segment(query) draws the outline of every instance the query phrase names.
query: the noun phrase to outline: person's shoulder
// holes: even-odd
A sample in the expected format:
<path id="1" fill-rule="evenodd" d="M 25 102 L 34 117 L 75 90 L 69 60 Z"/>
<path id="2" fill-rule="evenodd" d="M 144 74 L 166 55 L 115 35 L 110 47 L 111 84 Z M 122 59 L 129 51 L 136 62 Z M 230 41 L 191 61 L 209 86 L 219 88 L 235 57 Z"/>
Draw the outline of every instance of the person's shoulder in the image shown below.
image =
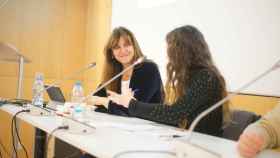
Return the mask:
<path id="1" fill-rule="evenodd" d="M 217 74 L 212 70 L 207 68 L 201 68 L 199 69 L 198 69 L 192 72 L 192 78 L 195 80 L 204 80 L 208 81 L 213 80 L 211 81 L 216 80 L 218 79 L 218 78 Z"/>
<path id="2" fill-rule="evenodd" d="M 153 61 L 149 59 L 147 59 L 143 61 L 137 68 L 138 69 L 140 69 L 144 71 L 158 71 L 158 65 Z"/>
<path id="3" fill-rule="evenodd" d="M 143 66 L 150 67 L 156 67 L 157 68 L 158 67 L 156 63 L 152 60 L 148 59 L 147 59 L 143 61 Z"/>
<path id="4" fill-rule="evenodd" d="M 210 69 L 206 68 L 199 68 L 192 71 L 193 76 L 194 75 L 203 75 L 201 76 L 208 75 L 212 75 L 213 73 Z"/>
<path id="5" fill-rule="evenodd" d="M 142 78 L 144 77 L 146 79 L 153 78 L 158 77 L 156 78 L 161 78 L 160 75 L 160 74 L 157 64 L 151 60 L 147 60 L 146 58 L 146 60 L 141 63 L 142 64 L 137 65 L 134 69 L 134 75 L 138 77 L 136 78 Z"/>

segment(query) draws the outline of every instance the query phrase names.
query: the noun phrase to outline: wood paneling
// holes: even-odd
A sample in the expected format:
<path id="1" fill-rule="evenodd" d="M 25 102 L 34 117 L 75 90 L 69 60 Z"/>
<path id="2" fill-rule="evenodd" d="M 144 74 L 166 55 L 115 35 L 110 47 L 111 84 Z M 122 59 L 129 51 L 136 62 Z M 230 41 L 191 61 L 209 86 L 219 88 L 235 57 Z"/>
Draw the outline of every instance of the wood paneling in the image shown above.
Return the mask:
<path id="1" fill-rule="evenodd" d="M 14 45 L 28 58 L 33 62 L 25 65 L 24 81 L 30 80 L 31 83 L 24 82 L 24 89 L 31 89 L 32 81 L 36 72 L 43 72 L 46 80 L 53 79 L 62 79 L 93 61 L 97 62 L 97 66 L 93 69 L 81 75 L 74 77 L 73 80 L 85 80 L 85 86 L 86 92 L 92 91 L 100 81 L 103 64 L 103 48 L 109 35 L 111 28 L 111 0 L 35 0 L 28 0 L 24 1 L 9 1 L 5 7 L 0 10 L 0 19 L 1 23 L 0 32 L 0 41 L 7 42 Z M 16 84 L 16 79 L 18 72 L 18 65 L 14 63 L 0 63 L 0 77 L 5 78 L 10 77 L 11 81 L 2 79 L 1 86 L 7 88 L 8 83 Z M 12 86 L 10 90 L 6 91 L 0 90 L 0 96 L 10 98 L 14 98 L 16 94 L 16 86 Z M 24 95 L 29 100 L 31 96 L 31 91 L 27 91 Z M 67 91 L 70 91 L 71 85 L 66 88 L 61 87 Z"/>
<path id="2" fill-rule="evenodd" d="M 31 89 L 32 81 L 36 72 L 41 72 L 45 75 L 45 80 L 53 79 L 55 80 L 64 78 L 85 65 L 86 24 L 87 12 L 87 0 L 28 0 L 24 1 L 9 1 L 4 8 L 0 9 L 0 41 L 10 43 L 14 45 L 28 58 L 33 62 L 25 65 L 24 80 L 24 91 L 24 95 L 27 99 L 31 99 Z M 1 82 L 1 87 L 9 87 L 6 85 L 16 84 L 16 79 L 18 72 L 18 65 L 11 63 L 1 63 L 0 76 L 5 78 L 9 77 L 13 80 L 0 79 L 7 82 Z M 0 90 L 0 97 L 16 98 L 16 86 L 11 86 L 12 89 L 7 92 L 3 90 Z M 73 82 L 78 79 L 83 81 L 83 75 L 72 78 Z M 69 87 L 66 91 L 70 91 Z M 25 81 L 31 81 L 30 83 Z M 10 91 L 13 91 L 13 95 Z"/>
<path id="3" fill-rule="evenodd" d="M 102 0 L 104 1 L 96 0 L 90 0 L 88 1 L 87 24 L 86 49 L 85 60 L 86 63 L 90 63 L 94 61 L 98 64 L 97 65 L 93 70 L 91 70 L 84 75 L 85 83 L 85 89 L 87 93 L 88 93 L 95 89 L 98 84 L 100 84 L 102 74 L 102 70 L 104 61 L 104 57 L 103 50 L 105 43 L 106 43 L 111 31 L 111 18 L 112 10 L 111 12 L 112 4 L 111 0 Z"/>
<path id="4" fill-rule="evenodd" d="M 57 80 L 62 79 L 93 61 L 97 62 L 97 66 L 81 75 L 69 80 L 64 81 L 61 86 L 66 98 L 69 99 L 72 86 L 76 79 L 83 81 L 86 93 L 93 91 L 100 82 L 104 60 L 103 49 L 111 30 L 111 12 L 112 4 L 111 0 L 10 0 L 5 7 L 0 10 L 0 41 L 10 43 L 14 45 L 26 56 L 33 62 L 25 65 L 25 74 L 23 92 L 23 98 L 31 99 L 31 89 L 35 72 L 43 72 L 45 76 L 45 83 L 52 83 Z M 264 114 L 275 106 L 280 99 L 274 98 L 260 97 L 254 96 L 240 95 L 232 99 L 232 108 L 236 108 L 255 112 L 259 114 Z M 0 97 L 9 98 L 15 98 L 16 94 L 18 68 L 18 64 L 8 63 L 0 63 Z M 0 139 L 10 151 L 11 147 L 10 130 L 10 115 L 0 111 Z M 21 135 L 23 142 L 27 147 L 30 155 L 33 143 L 34 129 L 27 124 L 22 123 L 20 130 L 24 131 Z"/>
<path id="5" fill-rule="evenodd" d="M 251 111 L 261 115 L 265 114 L 270 111 L 278 104 L 280 100 L 279 98 L 271 97 L 254 96 L 246 95 L 238 95 L 231 100 L 231 108 L 235 109 L 239 109 L 244 110 Z"/>
<path id="6" fill-rule="evenodd" d="M 0 110 L 0 114 L 1 118 L 0 120 L 1 130 L 0 140 L 7 150 L 8 154 L 1 148 L 1 152 L 2 152 L 4 158 L 10 158 L 12 146 L 11 131 L 11 120 L 12 116 L 7 113 Z M 34 129 L 28 124 L 18 119 L 19 128 L 18 132 L 23 145 L 26 147 L 29 157 L 32 157 L 32 151 L 34 134 Z M 19 150 L 19 157 L 24 157 L 25 154 L 23 150 Z"/>
<path id="7" fill-rule="evenodd" d="M 103 56 L 102 51 L 106 40 L 110 31 L 111 9 L 111 0 L 14 0 L 9 0 L 7 4 L 0 10 L 0 41 L 12 44 L 20 50 L 20 52 L 33 62 L 25 65 L 23 89 L 23 98 L 27 99 L 31 99 L 32 95 L 32 85 L 34 78 L 35 72 L 43 72 L 45 79 L 45 83 L 53 83 L 54 81 L 61 80 L 84 67 L 89 63 L 93 61 L 97 62 L 98 66 L 94 69 L 64 81 L 60 86 L 65 95 L 66 99 L 70 99 L 70 94 L 73 84 L 77 79 L 83 82 L 86 92 L 91 91 L 95 88 L 100 76 L 103 60 Z M 18 67 L 17 63 L 4 63 L 0 62 L 0 97 L 5 98 L 16 98 Z M 9 129 L 10 123 L 10 117 L 3 112 L 0 112 L 0 139 L 6 144 L 10 152 L 11 148 L 10 131 L 1 129 Z M 31 155 L 34 133 L 34 128 L 22 122 L 20 130 L 23 132 L 21 136 L 28 149 Z"/>
<path id="8" fill-rule="evenodd" d="M 0 97 L 11 98 L 15 98 L 17 86 L 17 79 L 16 77 L 4 76 L 0 76 Z M 23 89 L 25 89 L 24 87 Z"/>
<path id="9" fill-rule="evenodd" d="M 1 147 L 1 151 L 2 153 L 4 158 L 9 158 L 9 157 L 11 154 L 12 145 L 11 142 L 12 142 L 11 135 L 11 116 L 5 112 L 4 112 L 0 110 L 0 119 L 1 117 L 0 122 L 1 127 L 0 134 L 1 132 L 0 136 L 0 140 L 1 142 L 5 147 L 8 153 L 7 155 Z"/>

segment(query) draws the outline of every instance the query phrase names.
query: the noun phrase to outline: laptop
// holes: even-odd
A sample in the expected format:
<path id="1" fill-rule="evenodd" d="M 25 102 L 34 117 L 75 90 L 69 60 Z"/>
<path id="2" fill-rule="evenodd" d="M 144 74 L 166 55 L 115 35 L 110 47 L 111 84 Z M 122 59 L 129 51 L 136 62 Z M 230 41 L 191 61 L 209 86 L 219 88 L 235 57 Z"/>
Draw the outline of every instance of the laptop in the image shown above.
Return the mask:
<path id="1" fill-rule="evenodd" d="M 46 86 L 44 87 L 49 89 L 46 90 L 49 97 L 51 101 L 49 104 L 54 105 L 64 105 L 65 101 L 66 101 L 64 96 L 60 88 L 61 87 L 55 86 L 49 88 L 48 87 L 50 86 L 46 85 L 44 85 Z"/>

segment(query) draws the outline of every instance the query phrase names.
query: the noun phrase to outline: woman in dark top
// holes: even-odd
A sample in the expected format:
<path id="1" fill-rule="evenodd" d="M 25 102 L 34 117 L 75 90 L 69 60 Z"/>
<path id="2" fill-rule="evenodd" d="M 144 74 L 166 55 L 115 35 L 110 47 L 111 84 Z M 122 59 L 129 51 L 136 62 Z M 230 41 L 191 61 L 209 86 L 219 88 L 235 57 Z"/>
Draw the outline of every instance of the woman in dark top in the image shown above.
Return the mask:
<path id="1" fill-rule="evenodd" d="M 135 92 L 135 98 L 140 101 L 150 103 L 158 103 L 162 102 L 162 92 L 163 94 L 162 82 L 158 68 L 156 64 L 149 60 L 145 60 L 145 61 L 137 65 L 133 68 L 107 86 L 106 89 L 121 94 L 126 93 L 122 90 L 130 88 Z M 103 77 L 103 83 L 109 80 L 124 69 L 129 66 L 139 58 L 143 56 L 142 52 L 132 32 L 127 29 L 123 27 L 119 27 L 114 29 L 106 45 L 104 50 L 105 56 L 105 65 Z M 128 116 L 128 109 L 122 106 L 120 106 L 110 101 L 107 97 L 107 93 L 105 89 L 102 89 L 89 99 L 89 103 L 99 107 L 95 110 L 101 112 L 107 112 L 113 114 L 124 116 Z"/>
<path id="2" fill-rule="evenodd" d="M 207 44 L 202 34 L 199 30 L 192 26 L 187 25 L 182 27 L 177 28 L 167 34 L 166 40 L 167 42 L 167 51 L 169 62 L 167 66 L 166 98 L 164 104 L 151 104 L 138 101 L 137 98 L 133 98 L 133 91 L 124 95 L 119 95 L 110 91 L 110 100 L 127 107 L 130 115 L 133 116 L 183 128 L 188 128 L 194 119 L 203 111 L 220 100 L 227 95 L 225 82 L 224 79 L 214 64 Z M 216 136 L 221 136 L 223 121 L 229 120 L 229 113 L 228 102 L 221 107 L 217 109 L 202 119 L 195 129 L 196 131 Z"/>

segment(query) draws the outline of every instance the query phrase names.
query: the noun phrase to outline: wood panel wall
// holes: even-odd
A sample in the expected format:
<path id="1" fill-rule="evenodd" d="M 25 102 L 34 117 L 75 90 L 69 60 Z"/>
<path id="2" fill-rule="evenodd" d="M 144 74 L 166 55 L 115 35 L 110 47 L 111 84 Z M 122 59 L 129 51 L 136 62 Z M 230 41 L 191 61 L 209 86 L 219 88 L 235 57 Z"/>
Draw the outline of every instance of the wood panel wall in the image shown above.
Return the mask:
<path id="1" fill-rule="evenodd" d="M 94 69 L 84 74 L 85 91 L 88 93 L 92 92 L 100 83 L 102 74 L 102 70 L 104 61 L 104 57 L 103 50 L 105 43 L 106 43 L 111 31 L 111 20 L 112 8 L 112 4 L 111 0 L 89 0 L 88 2 L 87 23 L 86 30 L 87 28 L 86 41 L 86 47 L 85 62 L 88 63 L 93 62 L 91 61 L 96 61 L 97 65 Z"/>
<path id="2" fill-rule="evenodd" d="M 77 80 L 81 80 L 84 84 L 85 92 L 88 93 L 95 89 L 100 82 L 103 64 L 103 48 L 111 29 L 111 24 L 112 4 L 111 0 L 9 0 L 7 4 L 0 10 L 0 41 L 10 43 L 14 45 L 27 57 L 33 62 L 25 65 L 24 83 L 23 90 L 23 98 L 31 99 L 31 89 L 35 73 L 38 72 L 43 72 L 46 84 L 62 79 L 93 61 L 97 62 L 97 67 L 71 79 L 64 81 L 61 85 L 63 92 L 68 100 L 73 83 Z M 275 106 L 279 102 L 279 98 L 274 98 L 242 95 L 240 95 L 232 99 L 232 108 L 254 111 L 259 114 L 264 114 Z M 16 93 L 18 68 L 17 64 L 0 62 L 0 97 L 7 98 L 16 98 Z M 10 116 L 0 110 L 0 140 L 5 144 L 9 151 L 11 150 L 10 123 Z M 22 122 L 20 130 L 23 131 L 21 135 L 23 142 L 27 147 L 30 155 L 32 152 L 33 145 L 34 129 L 29 125 Z"/>
<path id="3" fill-rule="evenodd" d="M 45 83 L 52 83 L 58 80 L 62 80 L 74 72 L 84 67 L 89 63 L 93 61 L 97 62 L 98 66 L 94 69 L 86 72 L 80 75 L 64 81 L 60 86 L 65 95 L 66 99 L 69 99 L 73 83 L 77 80 L 81 80 L 84 84 L 86 93 L 92 91 L 100 81 L 100 74 L 103 64 L 103 56 L 102 52 L 104 44 L 110 32 L 111 6 L 111 0 L 9 0 L 7 4 L 0 10 L 0 42 L 10 43 L 16 47 L 28 58 L 33 62 L 25 65 L 23 89 L 23 98 L 27 99 L 31 99 L 32 95 L 32 85 L 34 78 L 35 72 L 43 72 L 45 79 Z M 15 98 L 17 86 L 18 65 L 14 63 L 6 63 L 0 62 L 0 97 L 5 98 Z M 11 152 L 11 145 L 10 126 L 11 118 L 7 113 L 0 111 L 0 140 L 4 143 L 6 148 Z M 31 155 L 33 147 L 34 129 L 29 125 L 23 122 L 20 128 L 22 141 L 26 146 L 30 155 Z M 24 157 L 23 152 L 20 150 L 20 157 Z M 49 99 L 45 94 L 45 100 Z M 5 158 L 9 156 L 4 155 Z"/>
<path id="4" fill-rule="evenodd" d="M 231 108 L 234 109 L 240 109 L 242 110 L 255 112 L 256 114 L 263 115 L 272 110 L 275 106 L 279 104 L 280 107 L 280 98 L 274 97 L 255 96 L 251 95 L 238 95 L 231 100 Z"/>
<path id="5" fill-rule="evenodd" d="M 36 72 L 41 72 L 44 74 L 46 83 L 50 83 L 56 80 L 62 79 L 76 70 L 81 68 L 85 64 L 86 36 L 87 0 L 27 0 L 23 1 L 15 0 L 10 0 L 0 11 L 0 41 L 9 43 L 15 46 L 28 58 L 33 62 L 25 65 L 24 79 L 23 94 L 23 98 L 30 99 L 33 80 Z M 0 96 L 11 98 L 15 98 L 17 81 L 18 68 L 17 64 L 11 63 L 1 63 L 0 76 Z M 74 80 L 83 80 L 83 75 L 80 75 L 64 82 L 63 81 L 62 87 L 64 91 L 68 92 Z"/>

